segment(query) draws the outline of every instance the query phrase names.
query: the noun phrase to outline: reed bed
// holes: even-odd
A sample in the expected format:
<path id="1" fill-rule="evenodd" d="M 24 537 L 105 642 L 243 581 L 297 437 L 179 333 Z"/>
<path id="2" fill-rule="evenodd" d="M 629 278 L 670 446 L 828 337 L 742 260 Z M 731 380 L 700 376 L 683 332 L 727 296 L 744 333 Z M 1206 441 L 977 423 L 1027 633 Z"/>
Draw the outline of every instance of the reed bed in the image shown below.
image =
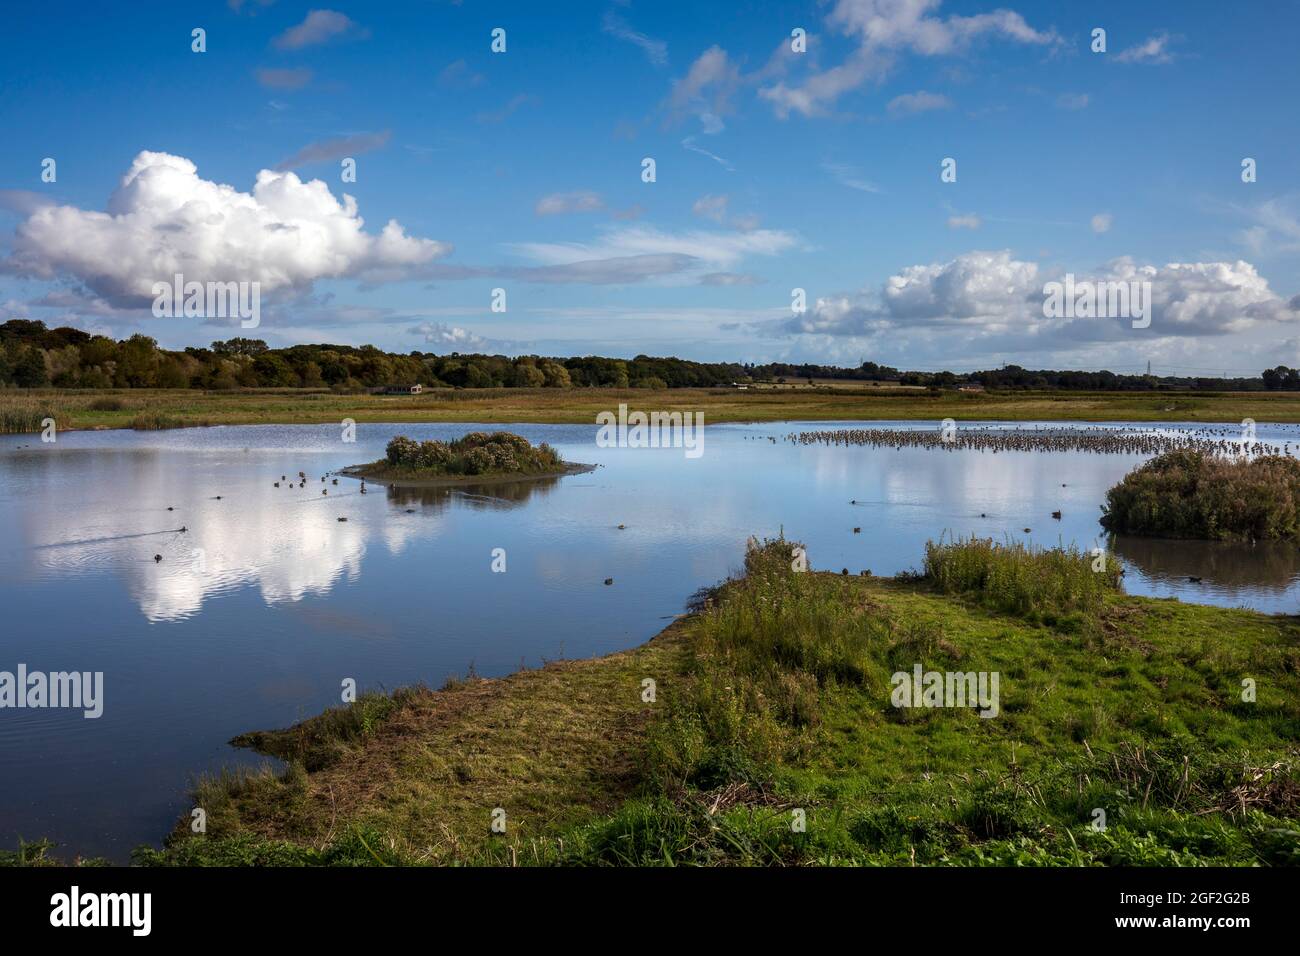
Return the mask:
<path id="1" fill-rule="evenodd" d="M 923 575 L 944 593 L 974 595 L 985 605 L 1000 611 L 1021 616 L 1046 613 L 1079 612 L 1091 613 L 1099 610 L 1107 596 L 1120 590 L 1120 566 L 1116 559 L 1103 551 L 1095 556 L 1086 554 L 1073 547 L 1042 549 L 1020 542 L 996 543 L 991 539 L 971 538 L 943 542 L 927 542 Z"/>
<path id="2" fill-rule="evenodd" d="M 132 419 L 130 427 L 135 430 L 146 431 L 163 430 L 181 428 L 196 423 L 188 423 L 179 417 L 156 412 L 141 412 Z"/>
<path id="3" fill-rule="evenodd" d="M 20 404 L 0 408 L 0 433 L 11 434 L 38 433 L 43 430 L 46 419 L 54 419 L 57 423 L 61 421 L 60 414 L 47 406 L 32 404 Z"/>

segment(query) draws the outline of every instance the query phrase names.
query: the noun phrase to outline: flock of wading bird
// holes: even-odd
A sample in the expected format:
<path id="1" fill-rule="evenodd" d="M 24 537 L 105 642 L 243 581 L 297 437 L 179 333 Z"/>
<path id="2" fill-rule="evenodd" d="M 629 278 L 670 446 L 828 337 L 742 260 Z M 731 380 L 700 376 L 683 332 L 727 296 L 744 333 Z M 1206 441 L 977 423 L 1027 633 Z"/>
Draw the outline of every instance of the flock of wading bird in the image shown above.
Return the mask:
<path id="1" fill-rule="evenodd" d="M 949 422 L 946 427 L 923 429 L 857 428 L 797 432 L 787 435 L 786 440 L 797 444 L 860 445 L 900 450 L 909 447 L 949 450 L 1070 452 L 1077 451 L 1110 454 L 1158 455 L 1177 450 L 1189 450 L 1222 455 L 1273 453 L 1291 454 L 1289 441 L 1266 443 L 1256 441 L 1251 430 L 1243 426 L 1200 427 L 1184 431 L 1088 426 L 1063 428 L 1059 426 L 1009 427 L 992 425 L 964 426 Z"/>

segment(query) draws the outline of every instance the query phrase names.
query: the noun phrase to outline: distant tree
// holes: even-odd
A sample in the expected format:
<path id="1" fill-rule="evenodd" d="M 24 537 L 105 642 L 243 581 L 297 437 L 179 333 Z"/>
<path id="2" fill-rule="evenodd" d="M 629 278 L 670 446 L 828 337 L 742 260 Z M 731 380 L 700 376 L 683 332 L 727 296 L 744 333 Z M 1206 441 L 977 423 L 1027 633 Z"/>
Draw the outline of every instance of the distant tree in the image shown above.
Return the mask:
<path id="1" fill-rule="evenodd" d="M 1295 369 L 1280 365 L 1272 369 L 1266 370 L 1262 373 L 1262 377 L 1265 389 L 1270 390 L 1295 390 L 1300 389 L 1300 373 Z"/>
<path id="2" fill-rule="evenodd" d="M 544 376 L 544 386 L 550 388 L 570 388 L 572 384 L 568 369 L 558 362 L 551 360 L 544 360 L 538 365 Z"/>
<path id="3" fill-rule="evenodd" d="M 103 366 L 115 360 L 118 349 L 118 344 L 106 336 L 96 335 L 80 347 L 82 363 L 89 366 Z"/>
<path id="4" fill-rule="evenodd" d="M 494 383 L 491 375 L 480 363 L 470 362 L 465 370 L 465 387 L 472 388 L 491 388 Z"/>
<path id="5" fill-rule="evenodd" d="M 252 367 L 259 384 L 265 387 L 297 387 L 300 383 L 300 379 L 286 360 L 278 354 L 268 352 L 259 355 L 254 359 Z"/>
<path id="6" fill-rule="evenodd" d="M 0 341 L 33 342 L 39 343 L 47 331 L 44 322 L 37 320 L 11 319 L 0 325 Z"/>
<path id="7" fill-rule="evenodd" d="M 118 351 L 118 361 L 116 371 L 116 379 L 123 387 L 140 388 L 154 387 L 155 382 L 155 373 L 158 360 L 157 344 L 154 339 L 137 333 L 121 344 Z"/>
<path id="8" fill-rule="evenodd" d="M 316 361 L 309 361 L 304 364 L 301 374 L 302 380 L 302 386 L 310 388 L 317 388 L 322 387 L 325 383 L 321 367 Z"/>
<path id="9" fill-rule="evenodd" d="M 188 388 L 190 383 L 182 365 L 177 359 L 168 356 L 160 362 L 157 369 L 155 383 L 158 388 L 179 389 Z"/>
<path id="10" fill-rule="evenodd" d="M 539 388 L 544 386 L 546 382 L 546 377 L 542 370 L 535 365 L 521 363 L 514 368 L 513 383 L 516 387 Z"/>
<path id="11" fill-rule="evenodd" d="M 39 348 L 24 344 L 19 351 L 12 375 L 14 383 L 20 387 L 30 388 L 47 386 L 50 382 L 43 352 Z"/>
<path id="12" fill-rule="evenodd" d="M 212 352 L 220 356 L 246 356 L 253 357 L 267 352 L 269 347 L 265 341 L 258 339 L 251 339 L 240 337 L 236 337 L 223 342 L 213 342 L 211 346 Z"/>

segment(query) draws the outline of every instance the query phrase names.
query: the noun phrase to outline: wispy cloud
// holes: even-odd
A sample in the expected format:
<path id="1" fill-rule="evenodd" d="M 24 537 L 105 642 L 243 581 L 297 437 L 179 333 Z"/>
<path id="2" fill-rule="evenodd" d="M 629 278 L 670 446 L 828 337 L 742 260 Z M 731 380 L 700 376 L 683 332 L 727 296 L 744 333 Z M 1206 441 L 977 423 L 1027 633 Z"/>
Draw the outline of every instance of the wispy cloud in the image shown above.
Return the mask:
<path id="1" fill-rule="evenodd" d="M 693 63 L 685 75 L 674 82 L 664 106 L 669 126 L 687 117 L 693 117 L 699 121 L 703 133 L 711 135 L 721 132 L 725 127 L 723 118 L 731 112 L 731 98 L 742 82 L 738 67 L 732 62 L 724 49 L 715 44 L 699 56 Z"/>
<path id="2" fill-rule="evenodd" d="M 1114 56 L 1118 62 L 1129 63 L 1140 63 L 1156 65 L 1173 62 L 1175 56 L 1169 48 L 1174 39 L 1170 34 L 1163 32 L 1149 38 L 1142 43 L 1122 51 Z"/>
<path id="3" fill-rule="evenodd" d="M 573 213 L 597 212 L 604 208 L 604 203 L 597 193 L 587 190 L 580 190 L 566 193 L 553 193 L 539 199 L 535 207 L 535 213 L 539 216 L 546 216 Z"/>
<path id="4" fill-rule="evenodd" d="M 277 48 L 283 50 L 295 50 L 326 43 L 333 39 L 345 37 L 363 38 L 369 35 L 368 31 L 361 27 L 347 15 L 333 10 L 312 10 L 301 23 L 288 29 L 273 39 L 272 43 Z"/>
<path id="5" fill-rule="evenodd" d="M 273 4 L 276 0 L 252 0 L 251 4 L 249 0 L 227 0 L 227 4 L 230 9 L 238 15 L 247 7 L 250 13 L 256 12 L 256 8 L 269 6 Z"/>
<path id="6" fill-rule="evenodd" d="M 887 105 L 888 112 L 895 117 L 935 110 L 945 110 L 953 108 L 953 103 L 946 95 L 936 94 L 922 90 L 913 93 L 903 94 L 891 99 Z"/>
<path id="7" fill-rule="evenodd" d="M 793 234 L 779 230 L 725 231 L 691 230 L 680 232 L 667 232 L 648 226 L 608 227 L 595 241 L 568 243 L 513 243 L 512 248 L 538 263 L 538 267 L 516 271 L 521 277 L 532 281 L 629 282 L 682 273 L 702 274 L 732 272 L 737 264 L 751 256 L 775 256 L 797 246 L 800 242 Z"/>
<path id="8" fill-rule="evenodd" d="M 726 194 L 718 195 L 707 194 L 695 201 L 692 207 L 693 214 L 721 224 L 726 221 L 728 209 L 729 198 Z"/>
<path id="9" fill-rule="evenodd" d="M 532 94 L 523 93 L 515 96 L 499 110 L 482 112 L 476 117 L 478 122 L 488 124 L 497 124 L 503 122 L 517 111 L 525 106 L 537 103 L 540 99 Z"/>
<path id="10" fill-rule="evenodd" d="M 699 284 L 703 286 L 724 287 L 753 286 L 760 284 L 765 280 L 748 273 L 716 272 L 706 274 L 700 277 Z"/>
<path id="11" fill-rule="evenodd" d="M 1292 194 L 1271 198 L 1254 205 L 1229 204 L 1227 208 L 1237 215 L 1244 217 L 1252 224 L 1238 232 L 1236 238 L 1256 255 L 1263 256 L 1294 253 L 1300 250 L 1300 194 Z"/>
<path id="12" fill-rule="evenodd" d="M 363 133 L 310 143 L 276 166 L 277 170 L 289 170 L 311 163 L 335 160 L 379 149 L 387 145 L 391 137 L 391 131 L 386 130 L 376 133 Z"/>
<path id="13" fill-rule="evenodd" d="M 606 11 L 602 23 L 602 29 L 606 33 L 634 44 L 642 49 L 651 63 L 657 66 L 663 66 L 667 61 L 667 43 L 634 30 L 620 17 L 612 11 Z"/>
<path id="14" fill-rule="evenodd" d="M 875 183 L 863 178 L 855 168 L 849 165 L 834 163 L 822 163 L 822 169 L 831 174 L 835 181 L 843 186 L 863 192 L 874 193 L 882 192 L 881 188 Z"/>
<path id="15" fill-rule="evenodd" d="M 692 205 L 692 213 L 699 217 L 743 231 L 752 231 L 759 228 L 760 222 L 758 215 L 750 213 L 733 216 L 730 213 L 730 196 L 726 194 L 706 194 L 695 201 Z"/>
<path id="16" fill-rule="evenodd" d="M 475 88 L 483 84 L 484 77 L 470 68 L 466 61 L 462 58 L 450 63 L 441 70 L 436 81 L 438 86 L 445 89 L 463 90 Z"/>
<path id="17" fill-rule="evenodd" d="M 313 79 L 313 70 L 306 68 L 280 69 L 262 68 L 255 71 L 256 80 L 263 86 L 271 89 L 296 90 L 305 87 Z"/>
<path id="18" fill-rule="evenodd" d="M 908 53 L 930 57 L 961 54 L 978 39 L 992 37 L 1027 45 L 1054 47 L 1064 42 L 1054 31 L 1032 28 L 1019 13 L 1005 9 L 969 16 L 957 14 L 946 17 L 929 15 L 939 6 L 942 0 L 837 0 L 827 17 L 827 25 L 857 42 L 857 47 L 839 64 L 828 69 L 814 71 L 800 83 L 791 85 L 784 80 L 760 89 L 760 96 L 769 101 L 780 119 L 796 113 L 806 116 L 824 115 L 839 98 L 873 80 L 879 80 L 888 74 L 901 54 Z"/>
<path id="19" fill-rule="evenodd" d="M 681 142 L 682 147 L 690 151 L 698 153 L 711 159 L 729 171 L 734 171 L 735 167 L 727 160 L 696 144 L 694 137 L 688 137 Z"/>

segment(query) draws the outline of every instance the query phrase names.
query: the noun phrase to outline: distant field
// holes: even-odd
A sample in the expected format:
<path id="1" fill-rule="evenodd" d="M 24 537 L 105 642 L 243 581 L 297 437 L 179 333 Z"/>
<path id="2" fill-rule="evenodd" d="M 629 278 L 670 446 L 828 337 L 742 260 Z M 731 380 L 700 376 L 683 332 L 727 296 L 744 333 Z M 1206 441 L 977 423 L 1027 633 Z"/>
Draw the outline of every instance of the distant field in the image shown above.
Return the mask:
<path id="1" fill-rule="evenodd" d="M 631 409 L 704 412 L 705 422 L 807 420 L 955 420 L 1168 421 L 1238 422 L 1248 417 L 1260 422 L 1300 423 L 1300 393 L 1115 393 L 1075 392 L 987 393 L 931 392 L 839 383 L 832 387 L 649 390 L 641 389 L 500 389 L 431 391 L 418 396 L 344 395 L 308 390 L 263 390 L 207 393 L 190 390 L 0 390 L 0 432 L 36 432 L 43 417 L 53 416 L 61 429 L 146 428 L 259 423 L 326 423 L 350 417 L 360 422 L 594 423 L 596 414 L 626 402 Z"/>

